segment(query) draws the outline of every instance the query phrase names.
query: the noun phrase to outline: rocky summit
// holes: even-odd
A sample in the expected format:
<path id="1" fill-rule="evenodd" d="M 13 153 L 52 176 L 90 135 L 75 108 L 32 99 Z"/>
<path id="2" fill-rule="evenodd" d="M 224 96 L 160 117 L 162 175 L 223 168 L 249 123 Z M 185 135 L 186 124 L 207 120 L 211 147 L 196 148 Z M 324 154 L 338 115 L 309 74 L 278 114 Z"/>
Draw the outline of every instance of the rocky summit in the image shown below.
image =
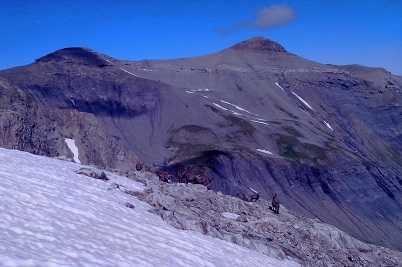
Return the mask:
<path id="1" fill-rule="evenodd" d="M 360 240 L 402 251 L 402 78 L 382 69 L 355 65 L 341 66 L 322 64 L 304 59 L 289 52 L 279 44 L 263 38 L 253 38 L 213 54 L 191 58 L 131 61 L 115 59 L 86 48 L 66 48 L 42 57 L 29 65 L 0 71 L 0 147 L 18 149 L 45 156 L 71 158 L 78 162 L 126 171 L 142 165 L 167 177 L 173 182 L 201 184 L 209 189 L 246 200 L 257 191 L 260 198 L 268 200 L 277 192 L 281 204 L 294 214 L 306 216 L 333 225 Z"/>

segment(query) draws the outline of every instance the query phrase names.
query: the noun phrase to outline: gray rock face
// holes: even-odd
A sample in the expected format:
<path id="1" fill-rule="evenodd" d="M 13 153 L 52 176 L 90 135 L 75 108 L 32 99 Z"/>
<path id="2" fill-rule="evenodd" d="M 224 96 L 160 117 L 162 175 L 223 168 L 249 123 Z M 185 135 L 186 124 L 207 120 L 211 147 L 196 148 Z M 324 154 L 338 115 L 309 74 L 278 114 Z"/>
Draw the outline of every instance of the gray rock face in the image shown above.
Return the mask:
<path id="1" fill-rule="evenodd" d="M 46 56 L 27 66 L 0 71 L 0 145 L 48 156 L 72 156 L 63 139 L 74 139 L 79 151 L 79 158 L 82 163 L 125 170 L 133 169 L 139 161 L 151 168 L 155 166 L 167 172 L 178 182 L 190 182 L 203 184 L 214 190 L 247 199 L 250 186 L 258 191 L 260 198 L 270 199 L 276 191 L 282 203 L 297 214 L 318 218 L 333 225 L 362 240 L 402 250 L 402 119 L 402 79 L 384 70 L 353 65 L 343 66 L 325 65 L 303 59 L 290 53 L 272 41 L 256 38 L 239 44 L 215 54 L 188 59 L 129 61 L 118 60 L 81 48 L 62 49 Z"/>
<path id="2" fill-rule="evenodd" d="M 332 226 L 323 223 L 316 219 L 308 219 L 300 216 L 296 216 L 283 207 L 280 215 L 275 214 L 270 210 L 268 201 L 246 202 L 239 199 L 209 190 L 205 186 L 189 184 L 170 184 L 158 181 L 151 173 L 131 173 L 130 177 L 146 184 L 144 192 L 126 192 L 148 203 L 154 208 L 150 211 L 159 215 L 172 226 L 179 229 L 196 231 L 206 235 L 225 240 L 279 259 L 290 259 L 299 261 L 302 266 L 379 266 L 402 266 L 402 253 L 364 243 L 354 238 Z"/>

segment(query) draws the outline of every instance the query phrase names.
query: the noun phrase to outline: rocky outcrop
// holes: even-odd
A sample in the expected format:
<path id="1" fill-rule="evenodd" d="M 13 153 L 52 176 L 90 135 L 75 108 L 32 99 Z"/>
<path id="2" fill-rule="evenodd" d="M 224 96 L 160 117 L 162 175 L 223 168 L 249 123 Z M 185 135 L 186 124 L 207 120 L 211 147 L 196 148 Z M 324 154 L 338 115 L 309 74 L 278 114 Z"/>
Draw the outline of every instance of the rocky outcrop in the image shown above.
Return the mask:
<path id="1" fill-rule="evenodd" d="M 297 260 L 304 266 L 388 266 L 402 266 L 402 253 L 364 243 L 354 238 L 334 227 L 316 220 L 294 215 L 282 206 L 280 214 L 274 214 L 269 208 L 269 203 L 265 200 L 254 202 L 245 202 L 238 198 L 228 196 L 209 190 L 205 186 L 189 184 L 171 184 L 160 182 L 158 178 L 150 173 L 130 173 L 130 177 L 145 184 L 145 190 L 141 192 L 124 191 L 150 204 L 153 208 L 150 212 L 156 213 L 172 226 L 179 229 L 196 231 L 206 235 L 225 240 L 276 258 L 283 259 L 293 258 Z"/>

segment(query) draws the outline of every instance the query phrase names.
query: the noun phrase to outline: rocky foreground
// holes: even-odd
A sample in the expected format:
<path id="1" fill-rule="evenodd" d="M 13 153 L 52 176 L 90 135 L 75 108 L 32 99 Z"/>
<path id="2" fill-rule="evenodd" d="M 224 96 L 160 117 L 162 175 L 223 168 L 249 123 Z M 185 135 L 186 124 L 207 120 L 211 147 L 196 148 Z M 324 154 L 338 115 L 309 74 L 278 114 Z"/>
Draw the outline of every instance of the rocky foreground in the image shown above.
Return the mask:
<path id="1" fill-rule="evenodd" d="M 153 172 L 138 171 L 128 173 L 103 171 L 96 168 L 13 150 L 0 149 L 0 234 L 0 267 L 29 266 L 84 266 L 88 267 L 147 266 L 185 267 L 190 266 L 245 267 L 352 266 L 402 266 L 402 252 L 366 244 L 333 227 L 315 220 L 295 216 L 283 207 L 279 215 L 271 213 L 267 201 L 246 202 L 237 198 L 214 192 L 201 185 L 163 183 Z"/>
<path id="2" fill-rule="evenodd" d="M 0 267 L 53 267 L 57 266 L 92 267 L 187 267 L 191 266 L 228 267 L 260 266 L 269 267 L 300 267 L 294 260 L 282 260 L 253 251 L 229 242 L 191 231 L 183 231 L 170 226 L 157 215 L 151 212 L 152 206 L 119 190 L 114 190 L 118 184 L 133 192 L 145 190 L 142 184 L 121 176 L 106 173 L 73 163 L 34 155 L 14 150 L 0 149 L 0 234 Z"/>
<path id="3" fill-rule="evenodd" d="M 141 192 L 128 190 L 123 186 L 116 184 L 111 185 L 113 189 L 122 191 L 150 204 L 154 208 L 150 211 L 159 215 L 164 220 L 177 229 L 196 231 L 206 235 L 225 240 L 259 252 L 274 258 L 285 259 L 297 259 L 304 266 L 402 266 L 402 253 L 385 248 L 361 242 L 342 231 L 330 225 L 321 222 L 317 219 L 310 219 L 292 214 L 282 205 L 280 215 L 274 214 L 269 208 L 269 202 L 260 199 L 256 202 L 246 202 L 238 198 L 225 195 L 208 189 L 202 185 L 186 184 L 173 184 L 161 182 L 155 174 L 148 172 L 143 173 L 137 172 L 120 173 L 144 184 L 146 189 Z"/>

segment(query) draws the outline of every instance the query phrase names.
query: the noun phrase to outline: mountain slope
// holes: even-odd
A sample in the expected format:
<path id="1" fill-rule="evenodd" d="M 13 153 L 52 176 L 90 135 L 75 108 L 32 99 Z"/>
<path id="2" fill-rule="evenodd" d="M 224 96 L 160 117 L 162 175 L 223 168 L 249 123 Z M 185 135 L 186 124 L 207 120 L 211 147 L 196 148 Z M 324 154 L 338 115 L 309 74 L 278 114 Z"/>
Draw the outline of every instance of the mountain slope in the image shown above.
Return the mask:
<path id="1" fill-rule="evenodd" d="M 5 163 L 0 165 L 0 192 L 1 196 L 0 207 L 2 218 L 0 225 L 2 236 L 0 243 L 0 266 L 14 266 L 250 266 L 300 266 L 291 260 L 278 260 L 235 245 L 231 243 L 212 238 L 193 232 L 176 230 L 165 223 L 156 215 L 149 212 L 150 206 L 118 190 L 111 190 L 111 182 L 107 183 L 74 173 L 80 168 L 79 164 L 36 156 L 23 152 L 0 149 L 0 160 Z M 114 183 L 118 182 L 134 192 L 144 190 L 142 185 L 126 178 L 108 174 Z"/>
<path id="2" fill-rule="evenodd" d="M 158 167 L 171 173 L 176 181 L 202 183 L 212 189 L 246 199 L 251 187 L 259 191 L 263 198 L 270 199 L 274 192 L 278 192 L 284 205 L 297 213 L 317 218 L 334 225 L 363 240 L 402 250 L 402 165 L 401 78 L 383 70 L 356 66 L 325 65 L 303 59 L 286 51 L 282 46 L 269 40 L 256 37 L 215 54 L 193 58 L 170 60 L 122 61 L 82 48 L 62 49 L 39 59 L 33 64 L 0 72 L 1 129 L 0 146 L 15 148 L 43 155 L 73 157 L 65 142 L 66 138 L 75 140 L 81 162 L 119 169 L 131 169 L 139 160 L 151 167 Z"/>
<path id="3" fill-rule="evenodd" d="M 2 236 L 0 243 L 0 266 L 7 266 L 167 266 L 324 266 L 402 266 L 402 253 L 364 243 L 331 226 L 309 219 L 293 215 L 282 207 L 281 214 L 273 214 L 267 207 L 268 203 L 264 201 L 249 203 L 236 198 L 214 192 L 201 185 L 168 184 L 160 181 L 155 174 L 148 172 L 129 172 L 129 178 L 107 172 L 102 176 L 100 170 L 70 162 L 38 156 L 19 151 L 0 149 L 0 159 L 3 163 L 0 167 L 0 192 L 1 196 L 0 209 L 3 219 L 0 225 Z"/>

